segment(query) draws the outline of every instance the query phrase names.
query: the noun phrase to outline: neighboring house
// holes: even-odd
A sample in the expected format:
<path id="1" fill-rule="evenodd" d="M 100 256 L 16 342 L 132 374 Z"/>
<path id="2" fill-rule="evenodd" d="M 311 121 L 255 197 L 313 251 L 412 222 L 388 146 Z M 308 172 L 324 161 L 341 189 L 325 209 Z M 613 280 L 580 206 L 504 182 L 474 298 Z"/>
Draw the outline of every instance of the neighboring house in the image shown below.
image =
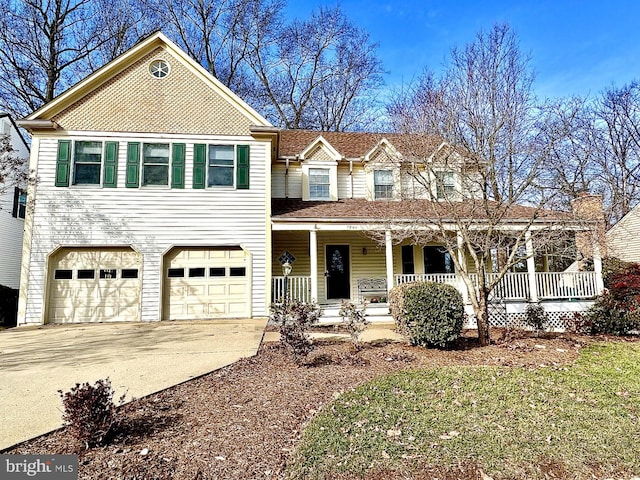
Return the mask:
<path id="1" fill-rule="evenodd" d="M 26 209 L 26 184 L 21 184 L 10 174 L 4 184 L 0 184 L 0 286 L 6 287 L 17 290 L 20 284 L 20 271 L 24 224 Z M 29 148 L 10 115 L 6 113 L 0 113 L 0 136 L 7 136 L 16 156 L 25 160 L 24 169 L 29 157 Z"/>
<path id="2" fill-rule="evenodd" d="M 607 256 L 611 257 L 615 257 L 627 262 L 640 262 L 640 205 L 637 205 L 622 218 L 611 228 L 606 232 Z"/>
<path id="3" fill-rule="evenodd" d="M 317 301 L 330 309 L 344 299 L 385 301 L 389 289 L 395 284 L 422 278 L 460 285 L 448 254 L 438 245 L 393 244 L 388 219 L 413 222 L 403 195 L 444 198 L 465 188 L 453 167 L 436 171 L 434 189 L 429 196 L 397 169 L 393 162 L 402 155 L 405 137 L 367 133 L 341 133 L 277 130 L 160 33 L 145 40 L 21 122 L 33 134 L 31 165 L 40 179 L 30 193 L 35 207 L 28 210 L 18 324 L 128 320 L 146 321 L 267 316 L 271 302 L 283 297 L 285 285 L 291 297 Z M 600 288 L 599 258 L 594 258 L 597 272 L 537 273 L 532 261 L 525 272 L 508 274 L 501 296 L 516 303 L 522 312 L 527 300 L 555 300 L 549 308 L 558 315 L 585 307 L 579 300 L 593 298 Z M 530 211 L 520 206 L 508 212 L 508 222 L 527 222 Z M 443 143 L 433 139 L 424 146 L 425 158 L 438 155 Z M 381 247 L 366 232 L 379 231 L 385 240 Z M 281 268 L 286 261 L 294 267 L 286 281 Z"/>

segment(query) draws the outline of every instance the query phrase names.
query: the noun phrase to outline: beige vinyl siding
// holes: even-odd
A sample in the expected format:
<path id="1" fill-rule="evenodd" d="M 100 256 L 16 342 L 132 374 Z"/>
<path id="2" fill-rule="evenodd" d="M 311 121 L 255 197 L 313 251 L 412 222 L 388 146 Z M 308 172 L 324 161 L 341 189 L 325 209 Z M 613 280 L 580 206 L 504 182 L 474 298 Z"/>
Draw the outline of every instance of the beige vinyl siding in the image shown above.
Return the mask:
<path id="1" fill-rule="evenodd" d="M 173 246 L 241 246 L 252 255 L 252 316 L 266 316 L 268 274 L 266 270 L 268 246 L 267 242 L 269 225 L 265 205 L 267 193 L 266 187 L 269 162 L 269 144 L 256 141 L 251 137 L 186 137 L 164 135 L 162 139 L 115 135 L 110 137 L 74 136 L 71 140 L 119 141 L 118 187 L 105 189 L 98 186 L 54 187 L 57 138 L 42 138 L 40 142 L 36 204 L 33 214 L 33 244 L 29 268 L 29 287 L 25 318 L 27 323 L 42 323 L 43 317 L 45 274 L 48 255 L 58 246 L 131 246 L 141 253 L 143 258 L 142 274 L 141 321 L 160 320 L 162 299 L 161 264 L 163 255 Z M 185 188 L 153 187 L 125 188 L 126 145 L 130 141 L 146 142 L 186 143 Z M 248 144 L 251 150 L 250 190 L 237 190 L 228 187 L 199 189 L 192 189 L 193 159 L 193 143 Z"/>
<path id="2" fill-rule="evenodd" d="M 309 232 L 305 231 L 276 231 L 272 233 L 273 250 L 272 251 L 272 276 L 282 276 L 282 268 L 278 259 L 285 250 L 291 253 L 296 259 L 292 266 L 292 276 L 310 276 L 309 236 Z"/>
<path id="3" fill-rule="evenodd" d="M 619 258 L 624 261 L 631 262 L 640 262 L 640 206 L 636 206 L 612 228 L 606 234 L 607 250 L 606 255 Z"/>
<path id="4" fill-rule="evenodd" d="M 286 184 L 285 179 L 286 165 L 278 163 L 273 163 L 271 171 L 271 198 L 286 198 Z"/>

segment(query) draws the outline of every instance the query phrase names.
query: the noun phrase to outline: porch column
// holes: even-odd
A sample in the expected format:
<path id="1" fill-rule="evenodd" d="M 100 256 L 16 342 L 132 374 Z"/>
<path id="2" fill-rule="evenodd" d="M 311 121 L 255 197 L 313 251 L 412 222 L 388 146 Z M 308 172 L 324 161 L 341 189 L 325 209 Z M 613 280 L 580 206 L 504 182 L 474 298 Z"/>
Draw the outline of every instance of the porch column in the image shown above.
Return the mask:
<path id="1" fill-rule="evenodd" d="M 601 295 L 604 290 L 604 284 L 602 272 L 602 261 L 599 242 L 595 239 L 593 246 L 593 263 L 595 275 L 596 289 L 596 294 Z"/>
<path id="2" fill-rule="evenodd" d="M 458 263 L 461 265 L 465 265 L 466 270 L 466 260 L 465 255 L 463 251 L 464 247 L 463 236 L 459 230 L 457 233 L 457 249 Z M 469 303 L 469 293 L 467 289 L 466 285 L 462 279 L 462 275 L 458 274 L 458 281 L 459 285 L 458 288 L 461 292 L 464 303 L 467 304 Z"/>
<path id="3" fill-rule="evenodd" d="M 394 285 L 393 264 L 393 259 L 392 242 L 391 231 L 387 230 L 385 233 L 385 242 L 386 264 L 387 292 L 390 292 Z"/>
<path id="4" fill-rule="evenodd" d="M 316 303 L 319 301 L 318 296 L 318 269 L 317 246 L 317 232 L 314 230 L 309 230 L 309 242 L 310 264 L 311 288 L 311 301 Z"/>
<path id="5" fill-rule="evenodd" d="M 533 244 L 530 231 L 528 229 L 525 234 L 525 244 L 527 259 L 527 267 L 530 298 L 531 302 L 538 302 L 538 297 L 536 280 L 535 263 Z"/>

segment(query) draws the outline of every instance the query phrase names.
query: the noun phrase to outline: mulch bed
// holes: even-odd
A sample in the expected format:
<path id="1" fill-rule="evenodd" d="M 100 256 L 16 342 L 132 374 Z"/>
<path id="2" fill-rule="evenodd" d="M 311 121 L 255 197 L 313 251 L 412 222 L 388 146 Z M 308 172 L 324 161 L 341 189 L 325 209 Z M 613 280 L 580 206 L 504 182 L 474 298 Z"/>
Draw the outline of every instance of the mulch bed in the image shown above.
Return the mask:
<path id="1" fill-rule="evenodd" d="M 81 451 L 67 430 L 63 429 L 17 446 L 5 453 L 26 454 L 80 453 L 79 479 L 258 479 L 281 478 L 306 425 L 322 407 L 342 393 L 378 376 L 401 370 L 436 366 L 487 365 L 540 367 L 562 365 L 574 360 L 589 338 L 566 335 L 548 335 L 543 337 L 515 338 L 480 349 L 472 337 L 464 337 L 453 350 L 426 349 L 388 342 L 368 344 L 356 353 L 349 342 L 319 343 L 302 366 L 297 365 L 278 343 L 264 344 L 257 355 L 215 372 L 130 403 L 121 408 L 124 420 L 118 434 L 107 446 Z M 381 476 L 372 474 L 371 478 L 393 478 L 393 473 L 388 472 Z M 493 331 L 493 338 L 500 338 L 500 333 Z"/>

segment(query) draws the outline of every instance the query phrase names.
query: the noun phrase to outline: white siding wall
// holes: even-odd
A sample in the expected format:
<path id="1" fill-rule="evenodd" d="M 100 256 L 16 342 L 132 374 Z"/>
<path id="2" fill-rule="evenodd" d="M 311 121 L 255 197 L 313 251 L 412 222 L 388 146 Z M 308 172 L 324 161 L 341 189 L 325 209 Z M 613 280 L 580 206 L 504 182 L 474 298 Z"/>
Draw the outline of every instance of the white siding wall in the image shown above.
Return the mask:
<path id="1" fill-rule="evenodd" d="M 14 187 L 6 187 L 6 191 L 1 193 L 4 186 L 0 185 L 0 285 L 15 289 L 19 289 L 20 279 L 20 270 L 24 221 L 22 218 L 14 218 L 12 214 L 14 199 Z"/>
<path id="2" fill-rule="evenodd" d="M 75 139 L 119 140 L 118 188 L 82 187 L 54 187 L 57 145 L 57 138 L 43 138 L 40 142 L 38 170 L 39 177 L 33 221 L 32 251 L 29 266 L 29 283 L 25 319 L 26 323 L 42 323 L 44 312 L 47 258 L 59 246 L 89 246 L 130 245 L 143 255 L 141 321 L 159 321 L 161 313 L 162 255 L 172 246 L 192 246 L 242 245 L 252 256 L 252 315 L 266 316 L 268 274 L 266 270 L 268 246 L 268 222 L 265 205 L 269 144 L 257 142 L 250 137 L 234 137 L 188 138 L 165 136 L 161 140 L 130 137 L 115 138 L 71 137 Z M 187 143 L 185 189 L 155 188 L 125 188 L 125 174 L 127 141 L 155 141 Z M 220 143 L 250 144 L 250 190 L 219 189 L 192 189 L 194 143 Z"/>
<path id="3" fill-rule="evenodd" d="M 24 219 L 12 217 L 14 198 L 14 186 L 0 184 L 0 284 L 18 290 L 20 282 L 20 269 L 24 223 Z M 0 122 L 0 135 L 9 135 L 12 147 L 18 156 L 25 159 L 25 166 L 29 158 L 29 151 L 19 134 L 8 117 L 1 117 Z"/>

